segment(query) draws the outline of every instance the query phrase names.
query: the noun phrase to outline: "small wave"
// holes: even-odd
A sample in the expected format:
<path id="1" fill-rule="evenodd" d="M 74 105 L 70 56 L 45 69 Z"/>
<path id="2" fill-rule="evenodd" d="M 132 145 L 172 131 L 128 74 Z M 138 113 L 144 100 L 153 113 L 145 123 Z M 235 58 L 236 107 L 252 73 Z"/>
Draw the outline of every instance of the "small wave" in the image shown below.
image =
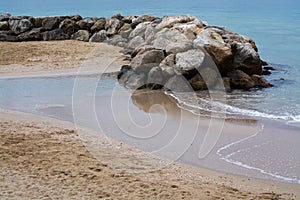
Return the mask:
<path id="1" fill-rule="evenodd" d="M 167 95 L 171 96 L 177 100 L 179 107 L 195 114 L 207 117 L 232 118 L 239 118 L 242 116 L 252 118 L 261 118 L 277 120 L 283 120 L 287 124 L 295 126 L 300 127 L 300 115 L 295 116 L 291 114 L 287 113 L 286 115 L 279 115 L 271 114 L 255 110 L 241 108 L 224 103 L 216 101 L 212 101 L 209 99 L 198 97 L 190 97 L 189 95 L 185 94 L 178 93 L 174 94 L 175 93 L 166 92 Z"/>
<path id="2" fill-rule="evenodd" d="M 276 173 L 269 172 L 263 169 L 246 164 L 236 160 L 231 159 L 232 156 L 240 152 L 242 150 L 239 150 L 230 154 L 225 156 L 221 152 L 228 149 L 233 146 L 237 144 L 245 141 L 256 136 L 260 131 L 250 136 L 234 142 L 224 146 L 217 150 L 216 154 L 220 157 L 220 159 L 225 161 L 225 162 L 229 163 L 248 169 L 257 171 L 263 174 L 267 175 L 283 180 L 287 182 L 291 182 L 295 183 L 300 184 L 300 179 L 296 178 L 288 177 L 281 175 L 280 174 L 275 172 Z M 262 124 L 261 130 L 263 130 L 263 126 Z"/>
<path id="3" fill-rule="evenodd" d="M 52 108 L 58 108 L 65 107 L 65 105 L 61 104 L 36 104 L 35 106 L 35 110 L 40 110 Z"/>

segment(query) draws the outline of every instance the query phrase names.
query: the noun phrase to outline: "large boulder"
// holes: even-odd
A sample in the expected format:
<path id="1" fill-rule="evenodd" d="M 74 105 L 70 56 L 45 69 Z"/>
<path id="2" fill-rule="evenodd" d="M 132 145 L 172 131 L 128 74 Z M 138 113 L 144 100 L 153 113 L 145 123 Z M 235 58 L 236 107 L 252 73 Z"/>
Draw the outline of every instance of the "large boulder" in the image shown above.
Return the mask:
<path id="1" fill-rule="evenodd" d="M 19 41 L 17 37 L 14 32 L 9 30 L 10 31 L 0 31 L 0 41 L 14 42 Z"/>
<path id="2" fill-rule="evenodd" d="M 188 51 L 176 54 L 176 63 L 174 67 L 175 72 L 180 75 L 183 74 L 187 74 L 191 71 L 194 71 L 199 69 L 203 62 L 205 58 L 205 54 L 202 50 L 198 49 L 193 49 Z"/>
<path id="3" fill-rule="evenodd" d="M 33 19 L 33 24 L 35 28 L 39 28 L 43 26 L 42 21 L 43 23 L 44 17 L 36 17 L 34 18 Z"/>
<path id="4" fill-rule="evenodd" d="M 9 30 L 9 23 L 6 21 L 0 21 L 0 31 L 4 31 Z"/>
<path id="5" fill-rule="evenodd" d="M 164 84 L 164 89 L 166 90 L 170 90 L 174 92 L 192 92 L 193 90 L 193 89 L 190 84 L 186 79 L 184 76 L 178 75 L 176 75 L 172 77 Z"/>
<path id="6" fill-rule="evenodd" d="M 93 18 L 85 18 L 77 22 L 77 24 L 80 28 L 80 30 L 85 30 L 90 31 L 91 27 L 94 25 L 95 21 L 95 19 Z"/>
<path id="7" fill-rule="evenodd" d="M 64 32 L 65 33 L 70 36 L 79 30 L 79 26 L 76 23 L 76 22 L 70 19 L 66 19 L 64 20 L 60 23 L 59 28 L 61 28 Z"/>
<path id="8" fill-rule="evenodd" d="M 181 42 L 179 41 L 177 42 L 173 42 L 169 43 L 166 47 L 166 50 L 167 54 L 175 54 L 188 51 L 189 50 L 190 50 L 194 47 L 192 42 L 190 41 L 185 41 Z"/>
<path id="9" fill-rule="evenodd" d="M 69 36 L 68 35 L 64 33 L 62 29 L 59 28 L 51 31 L 47 31 L 42 33 L 42 37 L 44 41 L 57 40 L 64 40 L 69 39 Z"/>
<path id="10" fill-rule="evenodd" d="M 144 16 L 139 16 L 131 19 L 132 24 L 131 25 L 133 29 L 139 24 L 145 22 L 151 22 L 155 20 L 157 18 L 151 15 L 142 15 Z"/>
<path id="11" fill-rule="evenodd" d="M 236 89 L 241 89 L 248 90 L 252 88 L 256 85 L 252 78 L 247 74 L 240 70 L 235 70 L 228 73 L 228 77 L 230 78 L 231 88 Z"/>
<path id="12" fill-rule="evenodd" d="M 145 74 L 141 74 L 131 73 L 127 79 L 124 85 L 126 85 L 124 86 L 130 89 L 134 89 L 132 90 L 144 88 L 146 84 L 146 80 L 147 78 Z"/>
<path id="13" fill-rule="evenodd" d="M 102 18 L 98 19 L 90 29 L 92 33 L 99 32 L 100 30 L 104 30 L 105 28 L 106 20 L 105 18 Z"/>
<path id="14" fill-rule="evenodd" d="M 170 77 L 175 75 L 175 73 L 174 68 L 176 55 L 175 54 L 171 54 L 169 55 L 163 60 L 162 61 L 159 66 L 161 68 L 162 72 L 162 74 L 166 77 Z"/>
<path id="15" fill-rule="evenodd" d="M 98 32 L 93 35 L 89 40 L 89 42 L 103 42 L 107 40 L 108 40 L 108 38 L 106 34 L 106 31 L 104 30 L 102 30 Z"/>
<path id="16" fill-rule="evenodd" d="M 123 47 L 126 47 L 128 42 L 128 40 L 127 39 L 122 37 L 123 36 L 118 35 L 114 35 L 106 41 L 108 42 L 108 43 L 112 45 Z"/>
<path id="17" fill-rule="evenodd" d="M 27 31 L 31 29 L 32 27 L 33 29 L 33 25 L 30 20 L 26 19 L 22 19 L 20 20 L 9 20 L 9 24 L 10 28 L 15 34 L 19 34 Z"/>
<path id="18" fill-rule="evenodd" d="M 89 40 L 90 35 L 89 31 L 85 30 L 80 30 L 76 32 L 77 33 L 72 34 L 71 39 L 82 41 L 88 42 Z"/>
<path id="19" fill-rule="evenodd" d="M 12 14 L 6 13 L 0 13 L 0 21 L 8 21 L 10 19 L 11 15 Z"/>
<path id="20" fill-rule="evenodd" d="M 107 30 L 107 35 L 113 35 L 117 33 L 118 33 L 118 31 L 122 26 L 124 22 L 119 20 L 120 19 L 115 18 L 111 18 L 107 20 L 105 26 L 106 32 Z"/>
<path id="21" fill-rule="evenodd" d="M 187 15 L 181 15 L 179 16 L 169 16 L 163 17 L 162 21 L 156 26 L 156 29 L 170 28 L 174 25 L 178 23 L 186 23 L 194 20 L 195 18 L 196 17 L 192 17 Z"/>
<path id="22" fill-rule="evenodd" d="M 259 75 L 254 74 L 254 75 L 251 76 L 252 80 L 255 82 L 255 86 L 259 88 L 266 88 L 274 86 L 270 83 L 263 77 Z"/>
<path id="23" fill-rule="evenodd" d="M 42 27 L 46 30 L 52 30 L 58 28 L 60 23 L 63 19 L 64 18 L 58 17 L 47 17 L 43 19 L 42 23 Z"/>
<path id="24" fill-rule="evenodd" d="M 234 57 L 234 61 L 238 69 L 239 69 L 250 75 L 256 74 L 260 75 L 262 71 L 262 63 L 259 56 L 257 51 L 254 49 L 252 44 L 248 43 L 242 43 L 236 42 L 237 43 L 234 43 L 232 49 L 233 47 Z"/>
<path id="25" fill-rule="evenodd" d="M 159 64 L 165 57 L 164 52 L 161 50 L 153 49 L 155 50 L 150 50 L 143 53 L 144 54 L 139 54 L 135 57 L 132 60 L 131 65 L 133 69 L 138 66 L 145 64 L 153 63 L 157 63 Z"/>
<path id="26" fill-rule="evenodd" d="M 132 38 L 128 44 L 127 48 L 132 49 L 138 48 L 137 47 L 142 45 L 145 41 L 141 36 L 137 36 L 133 38 Z"/>
<path id="27" fill-rule="evenodd" d="M 161 68 L 157 66 L 158 67 L 155 67 L 151 68 L 151 69 L 148 74 L 147 84 L 149 88 L 150 87 L 153 88 L 158 89 L 162 88 L 166 81 L 167 81 L 165 77 L 163 75 Z"/>
<path id="28" fill-rule="evenodd" d="M 27 41 L 42 40 L 42 36 L 41 32 L 43 31 L 43 28 L 33 28 L 33 29 L 27 32 L 23 33 L 22 33 L 17 36 L 18 40 L 23 41 Z"/>

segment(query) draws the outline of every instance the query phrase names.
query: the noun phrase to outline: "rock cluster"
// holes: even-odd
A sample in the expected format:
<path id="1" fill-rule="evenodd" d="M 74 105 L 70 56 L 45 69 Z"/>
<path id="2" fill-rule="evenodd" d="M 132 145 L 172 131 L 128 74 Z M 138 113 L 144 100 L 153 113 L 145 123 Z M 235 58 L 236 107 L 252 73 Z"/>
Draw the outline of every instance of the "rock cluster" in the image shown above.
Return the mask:
<path id="1" fill-rule="evenodd" d="M 93 42 L 106 42 L 113 45 L 124 47 L 124 53 L 129 55 L 130 65 L 122 67 L 119 76 L 119 82 L 130 88 L 146 88 L 158 89 L 163 88 L 184 91 L 189 89 L 200 90 L 211 88 L 220 78 L 224 83 L 226 90 L 239 89 L 263 88 L 272 86 L 260 75 L 269 73 L 261 67 L 267 63 L 261 61 L 255 42 L 247 37 L 235 33 L 223 27 L 211 26 L 195 17 L 184 15 L 159 18 L 151 15 L 135 16 L 123 16 L 117 14 L 109 18 L 83 18 L 78 15 L 70 16 L 38 17 L 22 16 L 18 17 L 5 13 L 0 15 L 0 41 L 60 40 L 70 39 Z M 211 67 L 212 62 L 216 69 Z"/>

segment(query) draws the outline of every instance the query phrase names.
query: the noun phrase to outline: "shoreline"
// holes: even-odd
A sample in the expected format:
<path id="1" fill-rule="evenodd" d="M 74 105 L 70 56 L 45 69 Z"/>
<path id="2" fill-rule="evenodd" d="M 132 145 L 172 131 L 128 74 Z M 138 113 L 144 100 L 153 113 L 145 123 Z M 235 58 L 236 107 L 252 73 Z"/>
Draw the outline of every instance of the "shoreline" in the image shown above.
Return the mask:
<path id="1" fill-rule="evenodd" d="M 224 194 L 229 195 L 226 197 L 232 199 L 257 197 L 266 198 L 273 198 L 275 199 L 281 197 L 287 199 L 297 199 L 300 195 L 298 191 L 299 186 L 296 184 L 283 183 L 275 181 L 261 180 L 251 178 L 235 176 L 217 172 L 176 163 L 165 171 L 152 173 L 137 178 L 142 179 L 143 184 L 146 183 L 151 188 L 156 187 L 152 182 L 168 182 L 163 187 L 170 184 L 167 188 L 162 190 L 162 193 L 167 192 L 173 194 L 175 186 L 175 193 L 182 192 L 181 194 L 191 194 L 190 198 L 194 197 L 194 195 L 198 195 L 199 198 L 208 199 L 219 196 L 221 198 Z M 47 134 L 53 134 L 60 139 L 60 137 L 57 131 L 52 131 L 51 128 L 59 124 L 61 129 L 74 129 L 73 125 L 69 123 L 44 117 L 38 117 L 34 115 L 11 111 L 6 111 L 0 110 L 0 116 L 1 118 L 0 123 L 4 122 L 5 127 L 3 129 L 12 135 L 14 131 L 24 131 L 24 124 L 33 124 L 38 123 L 37 129 L 41 129 L 46 133 L 42 136 L 47 138 Z M 121 142 L 114 141 L 115 147 L 110 146 L 103 149 L 102 150 L 105 159 L 109 163 L 111 158 L 118 155 L 120 153 L 120 149 L 123 151 L 125 158 L 119 158 L 121 162 L 126 164 L 143 162 L 143 159 L 148 160 L 150 165 L 156 165 L 160 163 L 155 160 L 151 160 L 147 155 L 147 153 L 141 151 L 120 143 Z M 108 66 L 111 71 L 118 70 L 121 65 L 119 62 L 115 62 L 115 58 L 119 58 L 119 49 L 116 49 L 112 46 L 100 43 L 101 47 L 113 48 L 113 52 L 104 48 L 102 50 L 103 55 L 98 57 L 92 54 L 91 58 L 96 58 L 92 61 L 103 61 L 103 56 L 107 55 L 111 56 L 105 59 L 106 66 L 92 65 L 91 67 L 90 63 L 83 64 L 82 70 L 80 71 L 82 74 L 91 72 L 102 73 Z M 27 178 L 35 175 L 34 173 L 29 175 L 28 177 L 22 175 L 17 173 L 19 178 L 18 180 L 20 184 L 26 183 Z M 26 132 L 37 132 L 35 125 L 31 126 L 28 126 Z M 44 77 L 50 74 L 52 64 L 49 64 L 49 69 L 41 73 Z M 72 73 L 78 72 L 78 65 L 72 67 L 69 72 Z M 118 162 L 114 162 L 111 168 L 116 168 L 121 167 Z M 14 77 L 16 78 L 24 75 L 25 72 L 18 72 Z M 122 180 L 122 184 L 135 182 L 135 178 L 127 183 L 126 180 Z M 71 145 L 70 148 L 75 148 L 79 147 L 75 145 L 67 143 L 67 145 Z M 59 191 L 54 186 L 55 180 L 53 180 L 52 185 L 55 191 Z M 80 46 L 80 42 L 73 41 L 68 45 L 72 45 L 74 42 Z M 59 149 L 57 145 L 57 149 L 53 151 L 63 152 L 63 149 Z M 82 171 L 88 170 L 88 166 L 83 166 Z M 27 68 L 28 76 L 31 72 L 32 68 Z M 66 181 L 70 180 L 75 177 L 66 177 Z M 14 130 L 13 125 L 20 128 L 18 130 Z M 123 174 L 115 176 L 127 177 L 128 176 Z M 36 77 L 40 70 L 37 66 Z M 36 135 L 32 135 L 31 139 L 35 140 Z M 61 73 L 67 72 L 69 70 L 63 69 Z M 138 190 L 143 186 L 138 185 L 136 189 Z M 69 54 L 70 58 L 71 58 L 77 55 Z M 191 184 L 191 180 L 199 182 Z M 182 178 L 181 182 L 178 183 L 178 178 Z M 69 184 L 68 188 L 72 191 L 72 187 Z M 112 191 L 108 189 L 106 190 L 109 194 Z M 0 78 L 4 77 L 4 72 L 0 76 Z M 66 135 L 70 135 L 68 131 L 66 131 Z M 74 135 L 74 131 L 71 131 L 71 135 Z M 76 140 L 80 141 L 75 134 Z M 12 182 L 5 182 L 6 184 L 10 184 Z M 38 149 L 33 149 L 36 153 Z M 64 161 L 68 164 L 68 159 Z M 22 163 L 20 163 L 19 167 L 22 167 Z M 42 171 L 44 166 L 40 166 Z M 101 172 L 98 177 L 102 177 Z M 189 186 L 184 186 L 187 182 Z M 156 194 L 150 192 L 152 196 Z M 139 194 L 133 193 L 133 195 L 141 195 Z M 113 181 L 116 179 L 114 178 L 109 181 Z M 68 155 L 72 156 L 74 152 Z M 16 172 L 13 172 L 12 178 Z M 38 179 L 43 176 L 37 176 Z M 45 148 L 51 147 L 46 145 Z M 61 140 L 61 144 L 65 142 Z M 61 159 L 65 159 L 63 155 Z M 34 165 L 38 165 L 38 163 L 34 163 Z M 84 186 L 88 187 L 88 183 Z M 260 190 L 264 187 L 264 191 Z M 31 66 L 36 68 L 36 65 Z M 287 193 L 292 194 L 294 195 L 288 195 Z M 1 164 L 2 167 L 5 163 Z M 170 176 L 172 181 L 169 180 Z M 13 75 L 13 71 L 10 75 Z M 127 150 L 122 149 L 123 147 Z M 51 43 L 56 43 L 52 41 Z M 81 187 L 77 185 L 76 187 Z"/>
<path id="2" fill-rule="evenodd" d="M 169 185 L 170 189 L 163 189 L 168 192 L 179 191 L 185 189 L 189 193 L 193 192 L 192 198 L 199 197 L 206 199 L 213 197 L 225 197 L 233 199 L 238 199 L 242 197 L 252 198 L 255 197 L 265 199 L 271 198 L 298 199 L 299 195 L 297 191 L 298 185 L 286 183 L 262 180 L 226 174 L 178 163 L 174 163 L 156 171 L 140 174 L 133 174 L 124 171 L 120 165 L 120 161 L 125 162 L 147 162 L 154 166 L 160 165 L 158 161 L 152 159 L 148 154 L 114 140 L 108 142 L 103 140 L 102 146 L 96 148 L 103 156 L 101 161 L 95 161 L 106 168 L 113 170 L 115 174 L 121 173 L 120 177 L 129 177 L 133 176 L 139 179 L 133 182 L 144 182 L 146 185 L 154 181 L 160 186 L 161 183 Z M 69 157 L 83 151 L 77 148 L 87 148 L 77 144 L 89 142 L 88 138 L 96 133 L 98 138 L 100 134 L 89 130 L 79 128 L 87 134 L 86 140 L 81 140 L 73 124 L 54 119 L 13 111 L 11 111 L 0 109 L 1 129 L 11 124 L 15 127 L 13 135 L 3 135 L 1 138 L 1 143 L 8 144 L 6 139 L 12 137 L 16 138 L 15 134 L 23 138 L 29 135 L 34 145 L 35 136 L 39 138 L 39 134 L 35 131 L 45 131 L 44 135 L 46 142 L 49 138 L 54 138 L 60 140 L 59 144 L 63 144 L 69 148 L 73 149 Z M 14 170 L 15 184 L 25 184 L 30 176 L 43 183 L 41 173 L 43 166 L 40 166 L 38 171 L 28 168 L 32 174 L 27 178 Z M 6 173 L 1 185 L 3 198 L 5 190 L 8 186 L 12 171 L 2 160 L 1 167 Z M 63 167 L 73 160 L 66 161 L 63 155 L 65 151 L 64 148 L 54 150 L 61 155 L 56 159 L 65 160 L 60 164 L 55 162 L 57 166 L 48 165 L 55 173 L 55 168 L 61 168 L 62 172 L 69 170 Z M 35 151 L 39 146 L 31 146 L 32 151 L 23 153 L 23 156 L 29 153 L 29 157 L 33 158 L 40 153 Z M 19 162 L 18 157 L 14 168 L 19 167 L 24 168 L 23 162 Z M 78 187 L 77 182 L 70 184 L 67 188 L 72 190 L 72 186 Z M 5 153 L 8 150 L 2 148 L 3 153 L 5 159 L 9 159 Z M 85 166 L 82 170 L 89 174 L 89 167 Z M 70 175 L 66 174 L 61 177 L 58 180 L 62 178 L 67 180 Z M 54 193 L 59 189 L 50 184 L 52 188 Z M 40 164 L 34 163 L 33 167 L 37 168 Z M 48 146 L 43 145 L 46 153 Z M 72 171 L 77 171 L 74 165 Z M 52 176 L 47 176 L 50 182 Z M 22 147 L 30 148 L 26 144 Z M 122 149 L 122 156 L 118 155 Z M 27 139 L 22 139 L 18 142 L 25 141 Z M 101 173 L 95 176 L 102 176 Z M 29 188 L 29 191 L 34 192 L 33 190 Z M 44 163 L 40 158 L 40 163 Z M 4 129 L 6 133 L 9 130 Z M 57 181 L 52 180 L 54 184 Z M 20 192 L 29 192 L 20 190 Z M 152 195 L 147 197 L 153 198 Z M 25 126 L 26 130 L 22 130 Z M 86 165 L 82 163 L 78 165 Z M 132 195 L 136 195 L 133 191 Z M 152 184 L 151 187 L 156 187 Z"/>

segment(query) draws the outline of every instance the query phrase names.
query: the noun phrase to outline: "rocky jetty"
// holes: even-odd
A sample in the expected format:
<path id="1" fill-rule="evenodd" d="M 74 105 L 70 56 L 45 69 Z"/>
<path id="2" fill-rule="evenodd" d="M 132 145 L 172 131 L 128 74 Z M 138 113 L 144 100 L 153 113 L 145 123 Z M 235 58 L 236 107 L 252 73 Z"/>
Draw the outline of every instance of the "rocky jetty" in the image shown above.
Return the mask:
<path id="1" fill-rule="evenodd" d="M 210 26 L 204 21 L 188 15 L 168 16 L 161 18 L 150 15 L 136 16 L 124 16 L 117 14 L 109 18 L 99 18 L 93 17 L 83 18 L 79 15 L 69 16 L 40 17 L 22 16 L 15 16 L 5 13 L 0 15 L 0 41 L 9 41 L 13 42 L 39 40 L 65 40 L 69 39 L 93 42 L 104 42 L 123 47 L 128 60 L 130 60 L 130 65 L 122 66 L 118 77 L 120 83 L 129 88 L 135 89 L 144 88 L 158 89 L 162 88 L 179 91 L 200 90 L 211 88 L 221 80 L 227 92 L 233 89 L 242 89 L 263 88 L 273 86 L 261 75 L 268 75 L 271 69 L 262 66 L 268 64 L 261 60 L 255 42 L 247 37 L 233 32 L 224 27 Z"/>

